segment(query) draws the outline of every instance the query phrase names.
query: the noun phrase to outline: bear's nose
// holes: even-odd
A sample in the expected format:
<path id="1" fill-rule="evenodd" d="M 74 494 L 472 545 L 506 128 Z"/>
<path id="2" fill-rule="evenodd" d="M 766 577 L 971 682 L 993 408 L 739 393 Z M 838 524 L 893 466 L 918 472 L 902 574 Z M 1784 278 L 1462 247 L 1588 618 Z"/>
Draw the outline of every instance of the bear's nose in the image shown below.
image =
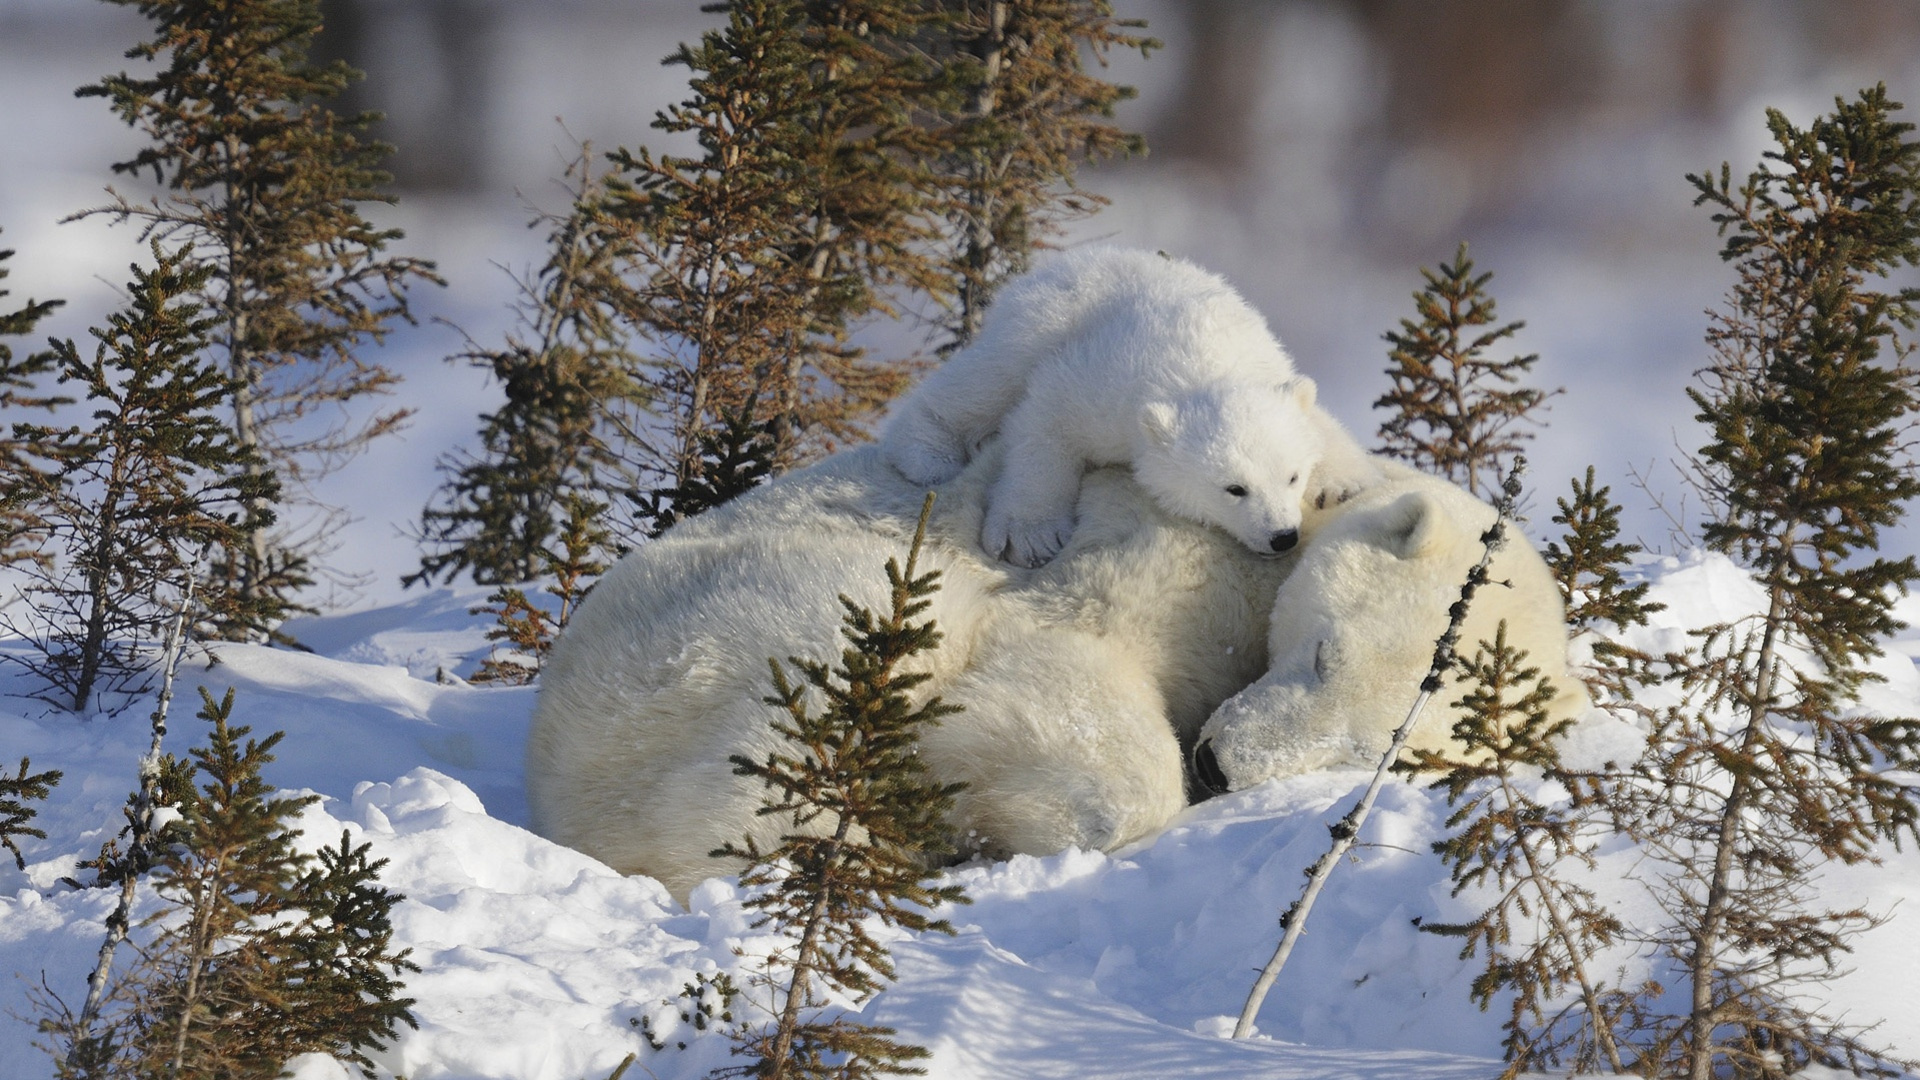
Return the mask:
<path id="1" fill-rule="evenodd" d="M 1195 748 L 1193 755 L 1196 774 L 1204 786 L 1213 794 L 1223 794 L 1229 791 L 1229 782 L 1220 768 L 1216 757 L 1208 741 L 1202 741 Z"/>
<path id="2" fill-rule="evenodd" d="M 1293 548 L 1298 542 L 1298 530 L 1287 530 L 1272 533 L 1269 540 L 1271 550 L 1275 553 L 1283 553 Z"/>

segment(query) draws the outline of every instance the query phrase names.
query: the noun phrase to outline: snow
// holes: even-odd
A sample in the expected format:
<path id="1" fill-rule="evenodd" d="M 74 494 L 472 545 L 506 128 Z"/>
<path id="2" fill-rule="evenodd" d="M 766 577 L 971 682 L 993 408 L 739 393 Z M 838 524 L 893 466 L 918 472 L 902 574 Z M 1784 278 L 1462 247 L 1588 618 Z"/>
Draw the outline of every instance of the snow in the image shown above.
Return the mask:
<path id="1" fill-rule="evenodd" d="M 1386 789 L 1353 857 L 1338 869 L 1261 1016 L 1259 1039 L 1226 1039 L 1254 974 L 1277 942 L 1277 918 L 1328 841 L 1325 825 L 1356 797 L 1367 776 L 1347 769 L 1294 777 L 1192 807 L 1158 838 L 1112 854 L 1073 851 L 955 869 L 973 904 L 950 910 L 956 936 L 888 934 L 900 980 L 864 1006 L 862 1015 L 931 1050 L 930 1075 L 941 1080 L 1007 1077 L 1485 1078 L 1498 1070 L 1500 1008 L 1482 1014 L 1466 997 L 1475 962 L 1459 959 L 1457 942 L 1420 932 L 1413 921 L 1458 920 L 1474 911 L 1474 896 L 1452 897 L 1445 869 L 1428 850 L 1446 815 L 1440 795 L 1397 780 Z M 387 862 L 382 881 L 406 898 L 395 910 L 396 940 L 423 969 L 406 981 L 420 1025 L 376 1058 L 383 1070 L 415 1080 L 579 1080 L 607 1076 L 630 1052 L 638 1058 L 628 1077 L 694 1078 L 730 1061 L 726 1040 L 680 1022 L 675 994 L 698 976 L 745 970 L 777 943 L 753 924 L 731 880 L 708 881 L 680 908 L 654 880 L 628 877 L 526 831 L 519 759 L 535 691 L 462 684 L 485 651 L 486 617 L 469 614 L 485 590 L 437 589 L 384 609 L 299 620 L 288 629 L 314 653 L 229 644 L 188 656 L 168 740 L 176 753 L 199 739 L 198 689 L 237 688 L 236 721 L 288 733 L 267 776 L 278 785 L 323 796 L 300 821 L 309 846 L 336 842 L 343 831 Z M 0 699 L 0 764 L 25 756 L 67 774 L 37 819 L 48 839 L 23 839 L 27 871 L 0 865 L 0 971 L 17 975 L 0 986 L 0 1078 L 30 1080 L 51 1076 L 51 1060 L 35 1047 L 29 991 L 42 984 L 72 1001 L 80 997 L 113 897 L 60 884 L 114 829 L 147 737 L 146 705 L 82 719 L 15 696 Z M 1858 940 L 1851 971 L 1828 985 L 1829 1007 L 1905 1056 L 1920 1054 L 1919 854 L 1889 851 L 1887 864 L 1833 871 L 1823 895 L 1891 916 Z M 1719 555 L 1648 559 L 1641 568 L 1668 609 L 1635 639 L 1645 645 L 1753 608 L 1753 583 Z M 1920 712 L 1919 636 L 1891 648 L 1867 703 L 1883 711 Z M 1610 845 L 1588 883 L 1630 913 L 1644 908 L 1630 847 Z M 1602 760 L 1632 749 L 1632 728 L 1595 713 L 1573 733 L 1566 752 Z M 328 1058 L 297 1061 L 300 1080 L 338 1080 L 349 1075 Z M 1649 969 L 1626 949 L 1604 961 L 1625 978 Z M 25 678 L 7 669 L 0 692 L 25 693 Z M 653 1051 L 638 1026 L 643 1016 L 668 1048 Z"/>

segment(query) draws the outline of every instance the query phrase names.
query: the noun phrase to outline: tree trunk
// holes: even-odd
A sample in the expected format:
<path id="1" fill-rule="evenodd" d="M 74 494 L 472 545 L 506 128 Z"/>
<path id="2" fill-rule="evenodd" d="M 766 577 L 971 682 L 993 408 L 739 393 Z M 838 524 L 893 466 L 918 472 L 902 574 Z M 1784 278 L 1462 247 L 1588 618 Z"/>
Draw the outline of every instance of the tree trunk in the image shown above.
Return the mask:
<path id="1" fill-rule="evenodd" d="M 1710 876 L 1698 927 L 1694 927 L 1692 952 L 1688 964 L 1691 987 L 1687 1058 L 1689 1080 L 1713 1080 L 1713 1038 L 1718 1012 L 1714 1004 L 1713 977 L 1731 896 L 1731 876 L 1743 818 L 1752 792 L 1746 772 L 1736 773 L 1719 817 Z M 1746 701 L 1747 725 L 1740 742 L 1740 757 L 1748 761 L 1761 739 L 1774 681 L 1777 637 L 1785 620 L 1785 587 L 1777 583 L 1772 587 L 1750 701 Z M 1791 534 L 1782 543 L 1791 544 Z"/>

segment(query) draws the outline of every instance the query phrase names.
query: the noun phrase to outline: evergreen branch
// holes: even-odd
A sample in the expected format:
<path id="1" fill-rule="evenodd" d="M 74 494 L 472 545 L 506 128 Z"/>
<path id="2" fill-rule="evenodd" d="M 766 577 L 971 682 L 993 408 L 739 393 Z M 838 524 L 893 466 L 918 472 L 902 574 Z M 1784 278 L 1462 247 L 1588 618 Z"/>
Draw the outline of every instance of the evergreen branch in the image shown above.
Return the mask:
<path id="1" fill-rule="evenodd" d="M 37 814 L 27 802 L 44 800 L 63 777 L 63 772 L 57 769 L 30 775 L 30 759 L 22 757 L 16 776 L 10 778 L 0 772 L 0 845 L 13 854 L 18 870 L 26 870 L 25 856 L 16 845 L 14 837 L 45 838 L 45 831 L 28 824 Z"/>

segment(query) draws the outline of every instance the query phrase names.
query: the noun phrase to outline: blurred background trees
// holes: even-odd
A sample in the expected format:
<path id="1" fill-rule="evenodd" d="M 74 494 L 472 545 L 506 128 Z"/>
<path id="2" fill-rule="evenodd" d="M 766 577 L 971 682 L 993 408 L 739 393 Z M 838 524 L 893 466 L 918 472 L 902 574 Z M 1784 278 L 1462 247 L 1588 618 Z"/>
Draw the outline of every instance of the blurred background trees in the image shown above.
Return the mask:
<path id="1" fill-rule="evenodd" d="M 1657 461 L 1663 487 L 1680 491 L 1663 462 L 1700 441 L 1682 393 L 1698 363 L 1698 313 L 1716 303 L 1722 282 L 1704 224 L 1672 179 L 1720 160 L 1749 160 L 1762 144 L 1761 104 L 1777 104 L 1802 122 L 1839 95 L 1884 78 L 1895 100 L 1920 101 L 1920 9 L 1892 0 L 1843 0 L 1822 4 L 1681 0 L 1661 5 L 1600 5 L 1562 0 L 1122 0 L 1115 15 L 1145 18 L 1166 47 L 1148 60 L 1118 49 L 1103 77 L 1141 92 L 1118 106 L 1118 127 L 1145 135 L 1152 154 L 1088 169 L 1080 182 L 1116 205 L 1069 230 L 1069 242 L 1101 237 L 1188 256 L 1228 275 L 1260 307 L 1351 429 L 1369 432 L 1387 348 L 1377 335 L 1404 315 L 1413 269 L 1442 263 L 1467 238 L 1480 269 L 1495 272 L 1504 308 L 1528 320 L 1513 352 L 1541 354 L 1536 385 L 1566 388 L 1569 400 L 1653 402 L 1651 407 L 1560 409 L 1551 439 L 1531 450 L 1537 478 L 1578 477 L 1590 461 L 1624 506 L 1623 536 L 1663 545 L 1665 520 L 1633 492 L 1628 471 Z M 693 1 L 558 0 L 531 6 L 484 0 L 325 0 L 316 60 L 343 59 L 368 73 L 334 107 L 386 113 L 375 134 L 400 148 L 390 162 L 411 251 L 440 262 L 455 288 L 423 300 L 422 314 L 445 316 L 489 346 L 510 326 L 513 281 L 488 262 L 526 271 L 545 263 L 544 229 L 525 231 L 526 205 L 564 213 L 568 197 L 556 184 L 578 140 L 688 154 L 647 128 L 655 110 L 685 97 L 685 71 L 657 61 L 720 21 Z M 1 116 L 0 213 L 17 266 L 36 265 L 31 293 L 71 299 L 43 329 L 75 338 L 115 304 L 94 279 L 115 279 L 138 250 L 89 226 L 52 226 L 76 205 L 70 180 L 126 155 L 125 133 L 67 92 L 102 71 L 100 42 L 134 39 L 130 14 L 103 4 L 17 0 L 0 8 L 0 91 L 18 106 Z M 405 379 L 430 381 L 446 415 L 418 417 L 406 440 L 375 451 L 332 480 L 366 518 L 337 533 L 364 565 L 408 563 L 411 542 L 399 534 L 439 481 L 433 462 L 446 447 L 477 445 L 472 417 L 499 409 L 500 391 L 483 372 L 440 363 L 461 346 L 457 334 L 430 324 L 397 333 L 385 357 Z M 939 346 L 924 330 L 867 329 L 855 342 L 899 356 Z M 363 498 L 373 487 L 390 496 L 390 509 Z"/>

